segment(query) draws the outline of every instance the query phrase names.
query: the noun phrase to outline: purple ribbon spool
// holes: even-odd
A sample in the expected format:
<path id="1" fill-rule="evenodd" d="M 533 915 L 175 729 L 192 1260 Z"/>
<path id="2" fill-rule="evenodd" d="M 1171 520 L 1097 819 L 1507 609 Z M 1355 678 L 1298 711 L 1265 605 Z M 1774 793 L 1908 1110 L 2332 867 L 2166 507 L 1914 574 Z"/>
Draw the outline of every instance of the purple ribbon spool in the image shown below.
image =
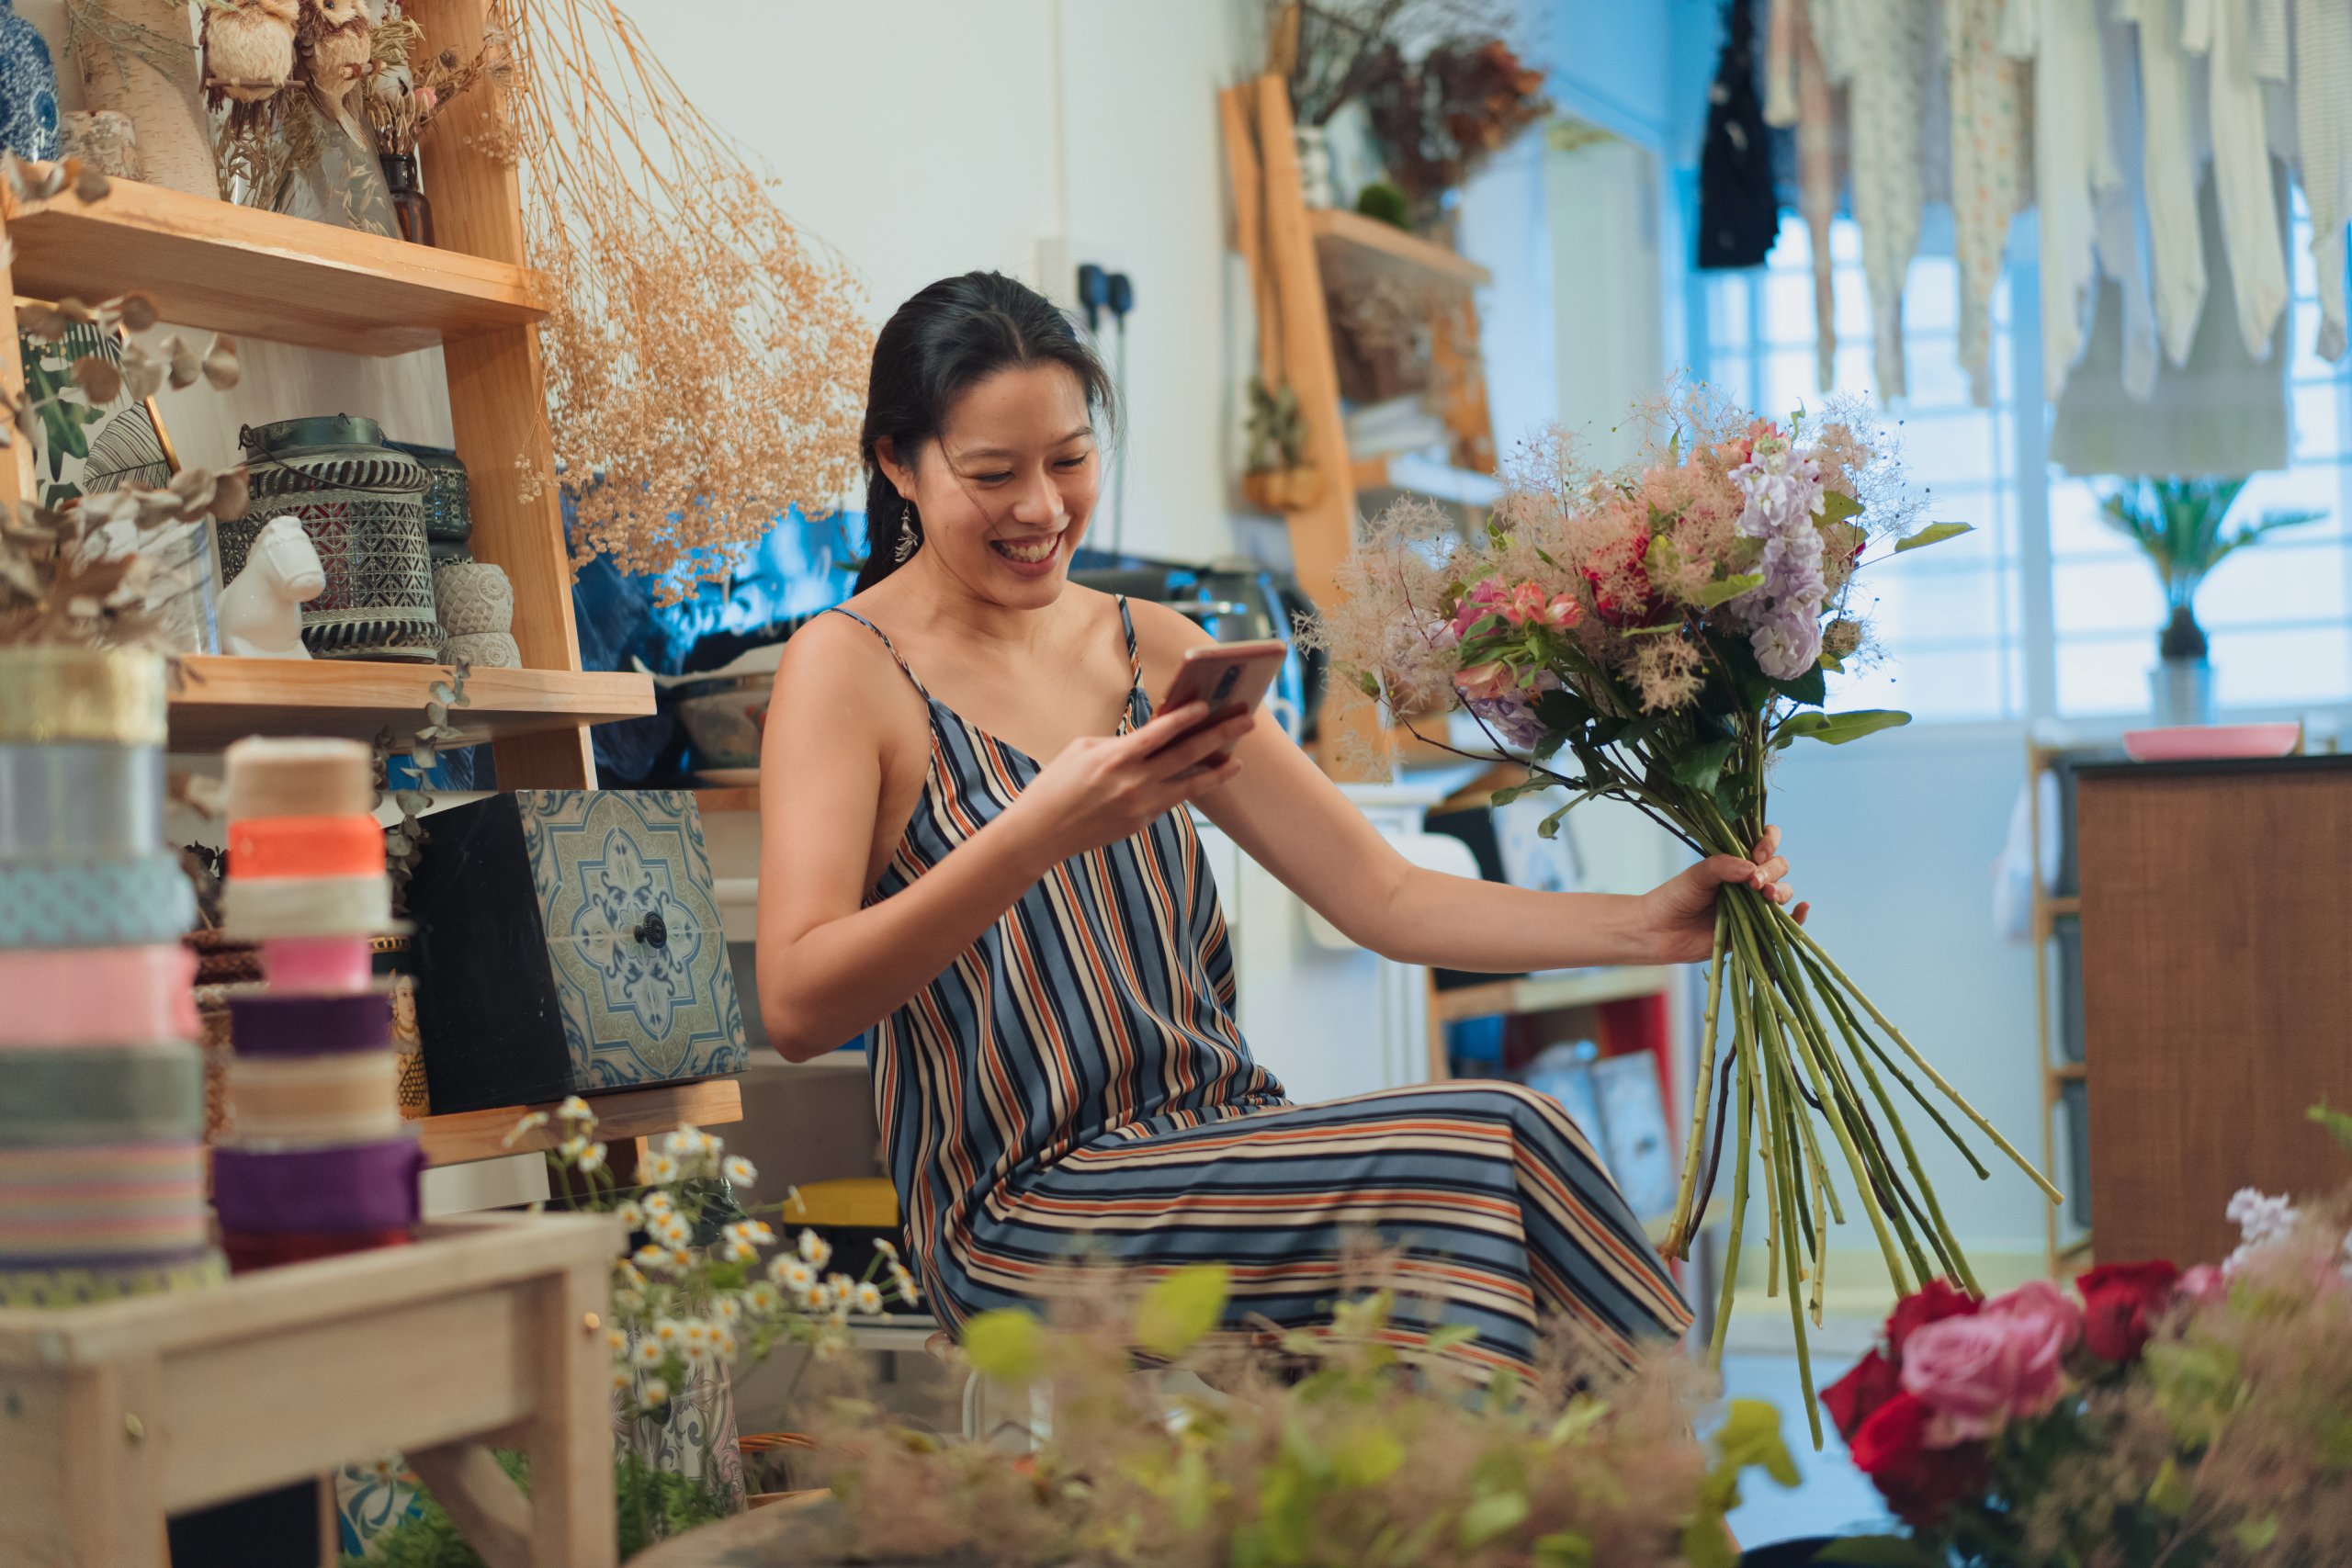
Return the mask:
<path id="1" fill-rule="evenodd" d="M 223 1231 L 253 1233 L 327 1232 L 389 1229 L 414 1224 L 420 1216 L 420 1179 L 424 1155 L 414 1138 L 404 1137 L 375 1143 L 300 1150 L 261 1152 L 220 1147 L 213 1154 L 213 1200 Z"/>
<path id="2" fill-rule="evenodd" d="M 257 1055 L 305 1055 L 389 1049 L 392 1041 L 390 997 L 379 991 L 336 996 L 262 994 L 230 998 L 232 1045 L 239 1054 Z"/>

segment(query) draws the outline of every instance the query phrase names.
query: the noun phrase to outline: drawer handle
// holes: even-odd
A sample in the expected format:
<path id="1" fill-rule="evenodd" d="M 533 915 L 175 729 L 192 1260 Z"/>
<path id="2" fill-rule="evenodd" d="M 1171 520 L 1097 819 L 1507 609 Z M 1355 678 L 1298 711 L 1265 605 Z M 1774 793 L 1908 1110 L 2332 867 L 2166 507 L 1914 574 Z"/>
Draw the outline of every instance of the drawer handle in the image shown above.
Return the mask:
<path id="1" fill-rule="evenodd" d="M 666 925 L 658 910 L 647 915 L 632 932 L 634 939 L 639 943 L 658 948 L 665 946 L 667 938 Z"/>

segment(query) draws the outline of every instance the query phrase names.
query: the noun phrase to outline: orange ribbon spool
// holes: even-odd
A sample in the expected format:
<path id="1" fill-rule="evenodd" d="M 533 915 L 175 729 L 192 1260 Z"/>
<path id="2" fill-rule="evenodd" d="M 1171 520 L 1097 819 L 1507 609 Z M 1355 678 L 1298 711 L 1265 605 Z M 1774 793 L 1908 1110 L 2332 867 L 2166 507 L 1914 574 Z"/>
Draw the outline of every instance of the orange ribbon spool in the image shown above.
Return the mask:
<path id="1" fill-rule="evenodd" d="M 371 816 L 357 815 L 334 816 L 260 818 L 233 821 L 229 825 L 227 871 L 230 877 L 257 879 L 382 875 L 387 867 L 384 831 Z"/>

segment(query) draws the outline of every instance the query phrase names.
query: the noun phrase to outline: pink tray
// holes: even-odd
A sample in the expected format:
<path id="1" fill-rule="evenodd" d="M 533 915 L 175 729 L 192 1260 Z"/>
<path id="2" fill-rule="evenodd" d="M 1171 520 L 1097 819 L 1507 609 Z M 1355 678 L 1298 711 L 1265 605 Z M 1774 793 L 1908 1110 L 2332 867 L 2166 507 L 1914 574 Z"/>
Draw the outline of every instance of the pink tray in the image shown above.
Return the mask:
<path id="1" fill-rule="evenodd" d="M 2161 761 L 2238 758 L 2272 758 L 2291 754 L 2301 743 L 2302 731 L 2298 721 L 2252 724 L 2158 728 L 2127 731 L 2122 738 L 2125 753 L 2136 761 Z"/>

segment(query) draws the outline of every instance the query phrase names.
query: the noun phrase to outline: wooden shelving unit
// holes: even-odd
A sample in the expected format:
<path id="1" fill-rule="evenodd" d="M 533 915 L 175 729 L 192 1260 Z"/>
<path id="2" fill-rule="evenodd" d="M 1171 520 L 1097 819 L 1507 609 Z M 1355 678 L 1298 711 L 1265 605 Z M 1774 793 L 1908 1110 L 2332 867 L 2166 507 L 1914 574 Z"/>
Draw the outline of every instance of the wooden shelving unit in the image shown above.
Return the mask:
<path id="1" fill-rule="evenodd" d="M 264 660 L 226 656 L 186 655 L 177 660 L 178 678 L 170 706 L 170 747 L 180 751 L 211 751 L 249 734 L 333 735 L 367 739 L 388 727 L 397 734 L 418 727 L 433 684 L 452 675 L 447 667 L 414 663 L 322 660 Z M 652 692 L 645 678 L 629 672 L 479 668 L 466 681 L 466 705 L 449 710 L 452 723 L 470 742 L 572 729 L 578 726 L 640 716 L 655 711 Z"/>
<path id="2" fill-rule="evenodd" d="M 667 1083 L 594 1096 L 589 1102 L 598 1117 L 598 1137 L 611 1144 L 688 1126 L 711 1127 L 740 1122 L 743 1113 L 740 1083 L 731 1077 L 684 1083 Z M 540 1105 L 492 1109 L 424 1117 L 416 1124 L 429 1167 L 552 1150 L 565 1134 L 551 1122 L 556 1102 Z M 548 1112 L 551 1123 L 507 1142 L 507 1136 L 522 1118 L 535 1111 Z"/>
<path id="3" fill-rule="evenodd" d="M 1587 974 L 1547 976 L 1520 976 L 1485 984 L 1439 990 L 1434 993 L 1433 1016 L 1440 1023 L 1499 1014 L 1518 1015 L 1585 1006 L 1657 994 L 1670 985 L 1673 970 L 1662 967 L 1601 969 Z"/>
<path id="4" fill-rule="evenodd" d="M 1318 257 L 1326 267 L 1362 265 L 1389 268 L 1448 280 L 1464 287 L 1480 287 L 1491 282 L 1491 273 L 1451 250 L 1384 221 L 1345 209 L 1318 209 L 1306 211 L 1306 227 L 1315 239 Z"/>
<path id="5" fill-rule="evenodd" d="M 2030 829 L 2036 857 L 2030 921 L 2035 967 L 2039 1069 L 2041 1108 L 2041 1168 L 2053 1180 L 2058 1179 L 2058 1120 L 2064 1112 L 2068 1087 L 2087 1083 L 2086 1063 L 2065 1060 L 2058 1038 L 2060 1026 L 2052 986 L 2052 946 L 2060 921 L 2079 921 L 2082 904 L 2079 895 L 2053 895 L 2047 890 L 2039 859 L 2043 828 L 2041 777 L 2057 761 L 2063 749 L 2030 744 L 2028 750 Z M 2045 1268 L 2052 1278 L 2064 1278 L 2088 1262 L 2092 1238 L 2086 1229 L 2070 1239 L 2063 1237 L 2060 1206 L 2051 1205 L 2045 1209 Z"/>

